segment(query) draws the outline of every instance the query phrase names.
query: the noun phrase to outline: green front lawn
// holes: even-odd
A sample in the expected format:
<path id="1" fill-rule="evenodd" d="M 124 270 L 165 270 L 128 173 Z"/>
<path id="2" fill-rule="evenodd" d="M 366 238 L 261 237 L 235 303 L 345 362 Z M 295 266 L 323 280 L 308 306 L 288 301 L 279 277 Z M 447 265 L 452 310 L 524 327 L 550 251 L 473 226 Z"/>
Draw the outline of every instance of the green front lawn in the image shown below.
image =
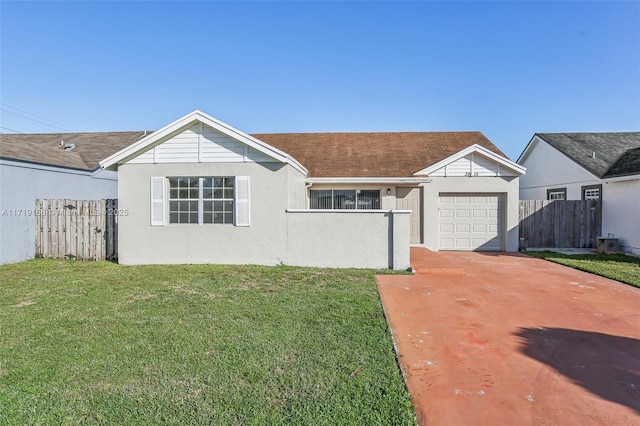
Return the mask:
<path id="1" fill-rule="evenodd" d="M 595 254 L 573 255 L 568 255 L 546 251 L 544 252 L 527 252 L 528 255 L 544 259 L 602 276 L 638 287 L 640 287 L 640 258 L 624 255 Z"/>
<path id="2" fill-rule="evenodd" d="M 271 424 L 416 424 L 411 402 L 395 359 L 392 342 L 375 285 L 374 271 L 245 266 L 122 266 L 110 263 L 38 260 L 0 267 L 0 424 L 211 424 L 222 425 Z"/>

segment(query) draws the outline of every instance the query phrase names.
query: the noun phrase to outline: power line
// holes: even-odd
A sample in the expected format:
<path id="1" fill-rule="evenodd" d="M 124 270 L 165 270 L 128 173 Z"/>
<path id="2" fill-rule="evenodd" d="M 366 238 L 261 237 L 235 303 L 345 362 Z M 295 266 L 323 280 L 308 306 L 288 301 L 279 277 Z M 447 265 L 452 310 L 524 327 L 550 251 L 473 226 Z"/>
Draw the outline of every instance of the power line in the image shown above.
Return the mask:
<path id="1" fill-rule="evenodd" d="M 21 134 L 22 134 L 24 133 L 13 129 L 12 129 L 2 126 L 0 126 L 0 128 L 14 132 Z"/>
<path id="2" fill-rule="evenodd" d="M 17 116 L 50 127 L 69 132 L 73 132 L 74 131 L 65 125 L 65 124 L 54 121 L 40 115 L 32 113 L 16 107 L 0 102 L 0 106 L 1 105 L 7 108 L 0 107 L 3 111 Z M 8 108 L 39 118 L 40 119 L 29 117 L 7 109 Z"/>
<path id="3" fill-rule="evenodd" d="M 0 109 L 6 113 L 8 113 L 37 123 L 60 130 L 64 131 L 68 131 L 70 130 L 56 125 L 50 124 L 40 120 L 33 118 L 11 111 L 7 110 L 3 108 L 0 108 Z"/>

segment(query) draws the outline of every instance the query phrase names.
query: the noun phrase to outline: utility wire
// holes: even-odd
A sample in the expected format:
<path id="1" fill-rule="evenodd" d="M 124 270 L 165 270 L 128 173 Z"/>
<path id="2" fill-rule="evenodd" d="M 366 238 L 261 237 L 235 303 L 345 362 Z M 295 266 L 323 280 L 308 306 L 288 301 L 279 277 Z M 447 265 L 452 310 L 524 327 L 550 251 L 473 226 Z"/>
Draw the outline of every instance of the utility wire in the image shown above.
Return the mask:
<path id="1" fill-rule="evenodd" d="M 5 106 L 0 108 L 3 111 L 17 116 L 28 120 L 42 124 L 46 126 L 69 132 L 73 132 L 74 131 L 67 127 L 62 123 L 57 122 L 47 118 L 21 109 L 4 103 L 0 102 L 0 105 Z M 23 115 L 13 111 L 8 110 L 8 108 L 39 118 L 39 119 L 34 118 Z"/>
<path id="2" fill-rule="evenodd" d="M 0 126 L 0 128 L 14 132 L 19 134 L 23 134 L 24 133 L 13 129 L 12 129 L 2 126 Z"/>

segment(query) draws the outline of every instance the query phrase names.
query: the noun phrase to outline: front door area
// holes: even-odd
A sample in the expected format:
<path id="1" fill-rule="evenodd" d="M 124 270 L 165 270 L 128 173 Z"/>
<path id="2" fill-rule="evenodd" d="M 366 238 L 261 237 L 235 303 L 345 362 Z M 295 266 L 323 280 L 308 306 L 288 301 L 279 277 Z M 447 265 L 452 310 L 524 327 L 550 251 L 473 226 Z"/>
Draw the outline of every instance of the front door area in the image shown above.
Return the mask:
<path id="1" fill-rule="evenodd" d="M 410 221 L 410 243 L 415 244 L 422 244 L 422 216 L 421 212 L 422 196 L 421 188 L 419 187 L 410 188 L 398 187 L 396 190 L 396 208 L 402 210 L 411 210 Z"/>

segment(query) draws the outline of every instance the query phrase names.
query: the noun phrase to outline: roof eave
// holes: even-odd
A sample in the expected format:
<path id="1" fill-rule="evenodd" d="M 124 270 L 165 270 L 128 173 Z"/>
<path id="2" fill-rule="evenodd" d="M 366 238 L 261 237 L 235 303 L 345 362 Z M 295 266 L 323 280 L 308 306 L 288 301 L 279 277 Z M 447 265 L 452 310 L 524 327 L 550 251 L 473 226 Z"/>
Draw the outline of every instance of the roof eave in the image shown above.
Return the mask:
<path id="1" fill-rule="evenodd" d="M 20 159 L 5 157 L 0 157 L 0 162 L 11 162 L 36 166 L 39 168 L 58 169 L 66 170 L 76 172 L 80 172 L 84 174 L 94 174 L 102 169 L 100 167 L 92 169 L 74 167 L 54 164 Z"/>
<path id="2" fill-rule="evenodd" d="M 522 165 L 535 145 L 536 143 L 537 145 L 538 140 L 542 140 L 545 141 L 536 133 L 535 132 L 533 136 L 530 140 L 523 151 L 520 155 L 516 161 L 516 163 Z"/>
<path id="3" fill-rule="evenodd" d="M 427 183 L 431 182 L 431 178 L 425 177 L 318 177 L 314 178 L 307 178 L 306 183 L 317 184 L 327 183 L 336 184 L 408 184 Z"/>

